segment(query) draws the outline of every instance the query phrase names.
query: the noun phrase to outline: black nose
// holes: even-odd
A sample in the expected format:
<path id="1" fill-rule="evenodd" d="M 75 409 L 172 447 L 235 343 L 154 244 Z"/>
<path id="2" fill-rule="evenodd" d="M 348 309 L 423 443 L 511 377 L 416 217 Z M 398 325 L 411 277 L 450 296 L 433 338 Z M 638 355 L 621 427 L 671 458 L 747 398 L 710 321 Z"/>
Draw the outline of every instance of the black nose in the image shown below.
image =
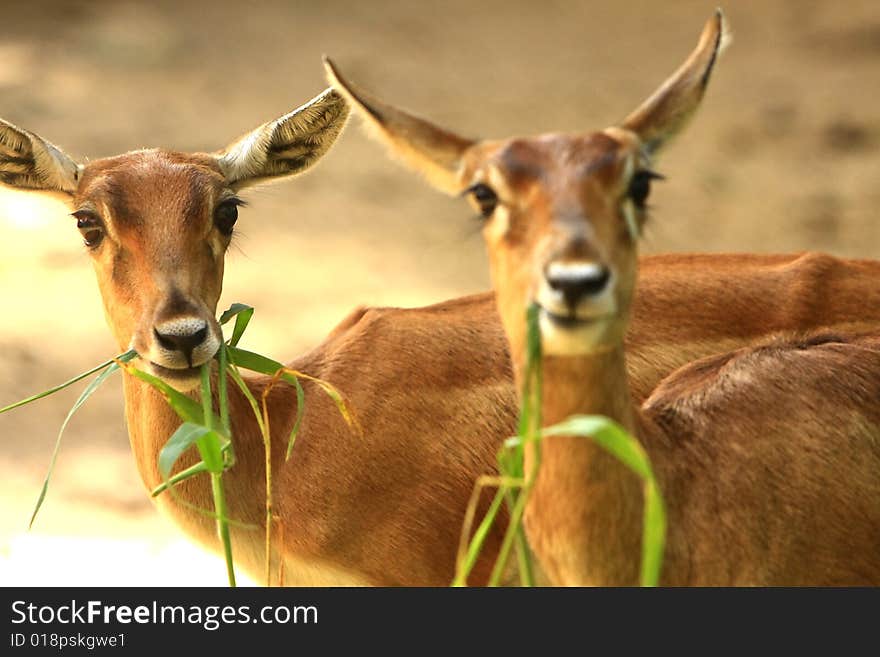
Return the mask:
<path id="1" fill-rule="evenodd" d="M 606 288 L 610 279 L 610 271 L 606 266 L 593 263 L 550 263 L 545 273 L 546 279 L 551 289 L 561 292 L 568 307 L 573 310 L 583 298 L 598 295 Z"/>
<path id="2" fill-rule="evenodd" d="M 165 349 L 172 351 L 178 351 L 184 354 L 188 363 L 192 366 L 192 351 L 206 340 L 208 328 L 204 322 L 200 328 L 191 325 L 183 326 L 176 326 L 172 324 L 164 324 L 161 332 L 158 328 L 154 328 L 154 334 L 159 344 Z"/>

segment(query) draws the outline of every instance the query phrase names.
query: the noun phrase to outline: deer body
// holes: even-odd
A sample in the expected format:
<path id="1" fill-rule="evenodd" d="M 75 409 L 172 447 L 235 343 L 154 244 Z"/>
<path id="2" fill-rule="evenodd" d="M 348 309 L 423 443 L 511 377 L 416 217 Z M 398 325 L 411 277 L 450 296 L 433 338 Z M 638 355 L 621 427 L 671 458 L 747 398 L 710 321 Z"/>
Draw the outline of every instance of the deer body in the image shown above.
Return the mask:
<path id="1" fill-rule="evenodd" d="M 295 416 L 296 402 L 292 389 L 276 385 L 269 396 L 278 525 L 277 547 L 283 554 L 286 585 L 418 584 L 437 585 L 448 583 L 454 564 L 454 550 L 469 492 L 476 477 L 492 470 L 498 444 L 515 431 L 516 401 L 507 347 L 491 293 L 420 309 L 373 309 L 353 313 L 322 345 L 290 363 L 291 367 L 331 382 L 341 388 L 366 429 L 363 440 L 351 433 L 325 395 L 306 382 L 305 417 L 292 458 L 285 462 L 286 439 Z M 263 442 L 249 407 L 233 385 L 229 390 L 238 463 L 224 476 L 231 517 L 253 528 L 232 527 L 236 562 L 255 577 L 263 575 L 265 511 Z M 125 403 L 131 446 L 147 490 L 162 483 L 156 465 L 159 451 L 181 421 L 162 398 L 144 382 L 125 376 Z M 837 269 L 849 286 L 880 280 L 880 265 L 839 261 L 826 256 L 757 258 L 742 267 L 751 271 L 755 283 L 778 276 L 780 267 L 805 286 L 812 274 Z M 672 370 L 692 354 L 659 341 L 630 349 L 632 398 L 644 399 L 665 374 L 654 364 L 673 362 Z M 809 319 L 792 325 L 790 313 L 749 333 L 732 334 L 719 311 L 714 333 L 705 325 L 690 337 L 703 348 L 701 355 L 714 352 L 717 346 L 758 340 L 775 332 L 810 328 Z M 669 261 L 678 257 L 643 258 L 641 282 L 648 288 L 673 289 L 692 279 L 689 257 L 676 266 Z M 166 494 L 156 502 L 185 532 L 209 548 L 220 548 L 211 518 L 193 513 Z M 629 342 L 682 327 L 700 299 L 683 297 L 677 307 L 687 314 L 658 323 L 641 311 L 640 300 L 654 297 L 648 293 L 637 296 Z M 177 487 L 178 499 L 201 508 L 210 508 L 210 489 L 206 481 L 192 480 Z M 472 582 L 484 582 L 499 539 L 494 534 Z M 248 385 L 258 398 L 269 377 L 247 377 Z M 843 312 L 825 319 L 845 330 L 853 319 Z M 622 472 L 635 495 L 614 498 L 640 500 L 639 482 Z M 637 504 L 630 511 L 638 533 L 641 507 Z M 638 543 L 627 564 L 635 578 Z M 573 403 L 557 419 L 587 407 Z M 427 366 L 415 370 L 407 365 L 416 357 Z M 550 468 L 554 451 L 546 449 L 543 464 Z M 649 406 L 663 395 L 663 386 L 645 403 Z M 678 523 L 670 516 L 670 547 Z M 670 352 L 666 361 L 653 357 L 664 348 Z M 718 268 L 718 290 L 728 270 Z M 700 499 L 725 499 L 720 491 Z M 566 465 L 572 458 L 568 450 L 560 455 Z M 586 447 L 582 439 L 572 439 L 578 448 Z M 548 362 L 547 386 L 553 380 Z M 713 270 L 707 261 L 702 272 Z M 452 344 L 461 352 L 448 352 Z"/>
<path id="2" fill-rule="evenodd" d="M 305 416 L 291 461 L 285 461 L 286 439 L 295 417 L 296 399 L 291 388 L 275 385 L 269 397 L 278 528 L 277 547 L 283 551 L 285 583 L 307 585 L 396 584 L 444 585 L 450 580 L 458 534 L 473 480 L 495 467 L 495 453 L 503 439 L 514 433 L 517 404 L 509 353 L 492 294 L 487 293 L 417 309 L 375 308 L 354 311 L 322 344 L 288 365 L 328 381 L 342 389 L 366 430 L 363 440 L 351 433 L 325 395 L 306 382 Z M 794 256 L 651 256 L 641 259 L 641 275 L 628 342 L 632 398 L 643 401 L 667 373 L 694 359 L 775 335 L 826 325 L 845 330 L 880 322 L 880 316 L 855 319 L 853 309 L 815 294 L 824 285 L 834 287 L 836 301 L 870 288 L 880 277 L 880 262 L 846 261 L 818 254 Z M 251 525 L 251 529 L 232 528 L 236 560 L 250 573 L 263 574 L 265 511 L 263 442 L 251 410 L 234 386 L 229 389 L 238 464 L 225 475 L 232 518 Z M 152 387 L 126 376 L 125 398 L 131 445 L 147 489 L 162 483 L 156 465 L 159 451 L 181 421 Z M 165 494 L 157 501 L 179 526 L 204 545 L 219 547 L 211 518 L 193 513 Z M 196 480 L 178 486 L 179 499 L 202 508 L 210 508 L 210 487 Z M 748 300 L 748 289 L 767 289 L 777 285 L 803 310 L 783 309 L 767 295 Z M 755 322 L 734 325 L 725 318 L 744 293 Z M 500 538 L 494 533 L 472 582 L 484 582 Z M 675 294 L 677 314 L 650 312 L 667 294 Z M 257 376 L 245 378 L 257 399 L 270 378 Z M 729 285 L 734 270 L 742 289 Z M 712 289 L 713 306 L 707 303 L 706 290 Z"/>
<path id="3" fill-rule="evenodd" d="M 515 402 L 503 335 L 497 321 L 475 333 L 473 342 L 448 349 L 425 349 L 419 346 L 426 339 L 454 345 L 453 335 L 473 329 L 481 315 L 495 310 L 483 296 L 410 311 L 390 308 L 354 311 L 320 346 L 292 362 L 290 366 L 339 385 L 366 430 L 362 438 L 348 428 L 330 400 L 312 384 L 305 381 L 305 414 L 291 459 L 286 461 L 287 439 L 295 418 L 296 398 L 292 387 L 274 385 L 267 400 L 272 433 L 275 525 L 273 564 L 283 559 L 285 585 L 445 585 L 451 581 L 457 542 L 473 481 L 491 465 L 499 442 L 515 423 Z M 249 405 L 234 385 L 230 385 L 230 406 L 237 463 L 224 476 L 231 518 L 251 527 L 232 526 L 234 554 L 239 565 L 260 579 L 264 570 L 265 491 L 264 443 Z M 162 397 L 146 384 L 126 376 L 125 397 L 130 438 L 142 479 L 149 489 L 162 483 L 156 465 L 159 450 L 181 422 Z M 182 502 L 211 509 L 210 485 L 197 477 L 177 486 L 178 499 L 162 494 L 158 503 L 186 532 L 210 548 L 220 548 L 212 518 L 190 511 Z M 258 400 L 271 377 L 256 376 L 245 379 Z M 473 581 L 484 581 L 491 565 L 487 557 Z M 419 371 L 405 365 L 417 354 L 423 366 Z M 497 550 L 499 536 L 493 536 L 491 552 Z M 477 364 L 480 370 L 469 374 L 468 368 Z"/>
<path id="4" fill-rule="evenodd" d="M 707 23 L 696 49 L 674 75 L 620 124 L 598 133 L 477 141 L 463 138 L 359 91 L 327 61 L 330 83 L 351 102 L 392 150 L 444 192 L 467 195 L 482 215 L 493 283 L 519 386 L 525 370 L 527 306 L 537 305 L 543 354 L 542 421 L 550 425 L 578 413 L 609 416 L 637 436 L 651 460 L 668 507 L 668 540 L 661 582 L 671 585 L 827 585 L 880 584 L 880 345 L 872 316 L 877 294 L 864 288 L 836 294 L 833 259 L 815 255 L 776 264 L 775 282 L 727 286 L 756 260 L 691 259 L 674 286 L 675 270 L 689 260 L 672 258 L 650 275 L 635 255 L 652 180 L 662 177 L 650 168 L 655 155 L 686 123 L 699 104 L 725 36 L 720 11 Z M 544 577 L 556 585 L 632 585 L 638 583 L 642 525 L 642 484 L 626 466 L 584 436 L 545 437 L 537 474 L 525 510 L 525 530 Z M 818 322 L 805 335 L 785 334 L 753 340 L 744 336 L 764 322 L 819 314 L 846 298 L 853 306 L 851 331 L 835 334 Z M 711 279 L 715 298 L 683 309 L 673 295 L 694 293 Z M 536 457 L 535 446 L 526 445 L 524 470 L 531 473 Z M 796 283 L 797 270 L 815 272 Z M 667 319 L 673 332 L 661 339 Z M 715 307 L 710 320 L 700 308 Z"/>
<path id="5" fill-rule="evenodd" d="M 638 436 L 650 458 L 666 502 L 668 534 L 661 584 L 670 585 L 859 585 L 880 583 L 880 413 L 873 401 L 880 392 L 880 339 L 873 336 L 845 336 L 819 332 L 800 340 L 786 338 L 695 361 L 666 376 L 642 405 L 633 405 L 625 387 L 608 386 L 608 381 L 627 381 L 622 350 L 576 360 L 547 357 L 544 361 L 544 420 L 549 425 L 579 412 L 610 416 Z M 631 471 L 595 443 L 576 436 L 544 440 L 540 472 L 529 500 L 527 523 L 529 540 L 550 580 L 560 584 L 637 585 L 642 525 L 641 483 Z"/>
<path id="6" fill-rule="evenodd" d="M 783 585 L 880 585 L 880 414 L 874 401 L 880 390 L 880 340 L 874 335 L 838 335 L 819 332 L 801 340 L 783 340 L 696 361 L 665 379 L 642 407 L 640 436 L 654 462 L 670 508 L 667 560 L 663 581 L 668 584 Z"/>

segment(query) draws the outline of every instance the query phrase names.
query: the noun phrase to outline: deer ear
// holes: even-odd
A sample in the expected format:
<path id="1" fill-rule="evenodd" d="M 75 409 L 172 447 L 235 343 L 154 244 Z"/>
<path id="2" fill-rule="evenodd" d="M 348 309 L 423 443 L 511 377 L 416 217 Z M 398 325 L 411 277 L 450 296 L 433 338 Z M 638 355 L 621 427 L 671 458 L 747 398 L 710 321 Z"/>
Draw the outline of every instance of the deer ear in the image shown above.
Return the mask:
<path id="1" fill-rule="evenodd" d="M 461 187 L 458 176 L 463 155 L 475 142 L 438 127 L 430 122 L 387 104 L 359 89 L 345 79 L 331 60 L 325 57 L 324 61 L 328 82 L 348 100 L 363 116 L 372 133 L 382 141 L 411 168 L 423 174 L 431 184 L 443 191 L 452 194 L 460 193 Z"/>
<path id="2" fill-rule="evenodd" d="M 340 94 L 329 89 L 295 110 L 244 135 L 217 154 L 219 166 L 233 188 L 241 188 L 276 178 L 295 175 L 308 169 L 326 154 L 344 127 L 350 109 Z"/>
<path id="3" fill-rule="evenodd" d="M 26 189 L 60 191 L 72 194 L 78 186 L 82 166 L 73 160 L 57 147 L 38 136 L 0 119 L 0 182 L 14 187 Z"/>
<path id="4" fill-rule="evenodd" d="M 622 122 L 621 127 L 636 133 L 650 154 L 660 149 L 665 143 L 682 129 L 698 107 L 703 96 L 717 57 L 730 41 L 730 35 L 720 8 L 706 23 L 696 48 L 676 72 L 670 77 L 646 100 Z"/>

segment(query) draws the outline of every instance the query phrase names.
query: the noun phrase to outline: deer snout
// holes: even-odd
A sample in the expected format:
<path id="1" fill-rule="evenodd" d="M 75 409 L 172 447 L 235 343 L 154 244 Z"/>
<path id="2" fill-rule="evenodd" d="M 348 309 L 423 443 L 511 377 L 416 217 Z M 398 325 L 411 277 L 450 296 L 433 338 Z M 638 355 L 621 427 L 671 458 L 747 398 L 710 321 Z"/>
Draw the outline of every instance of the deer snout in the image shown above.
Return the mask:
<path id="1" fill-rule="evenodd" d="M 601 294 L 606 288 L 611 278 L 610 270 L 606 266 L 596 263 L 562 263 L 552 262 L 545 271 L 545 277 L 550 289 L 561 294 L 566 305 L 574 313 L 581 300 Z"/>
<path id="2" fill-rule="evenodd" d="M 544 267 L 536 299 L 543 309 L 558 318 L 570 320 L 587 320 L 614 313 L 613 275 L 609 268 L 601 262 L 589 261 L 552 261 Z"/>
<path id="3" fill-rule="evenodd" d="M 207 338 L 207 323 L 201 320 L 187 324 L 182 325 L 178 321 L 171 325 L 165 324 L 160 328 L 154 328 L 155 337 L 162 348 L 169 351 L 178 351 L 184 354 L 191 367 L 192 351 Z"/>
<path id="4" fill-rule="evenodd" d="M 570 356 L 586 354 L 607 343 L 609 334 L 616 322 L 617 304 L 614 292 L 614 273 L 602 262 L 582 261 L 553 261 L 543 269 L 541 282 L 535 299 L 540 307 L 539 324 L 544 352 L 551 355 Z"/>
<path id="5" fill-rule="evenodd" d="M 219 340 L 207 321 L 198 317 L 184 317 L 164 321 L 155 325 L 153 330 L 156 346 L 156 357 L 152 359 L 156 365 L 171 369 L 197 368 L 213 357 L 219 346 Z"/>

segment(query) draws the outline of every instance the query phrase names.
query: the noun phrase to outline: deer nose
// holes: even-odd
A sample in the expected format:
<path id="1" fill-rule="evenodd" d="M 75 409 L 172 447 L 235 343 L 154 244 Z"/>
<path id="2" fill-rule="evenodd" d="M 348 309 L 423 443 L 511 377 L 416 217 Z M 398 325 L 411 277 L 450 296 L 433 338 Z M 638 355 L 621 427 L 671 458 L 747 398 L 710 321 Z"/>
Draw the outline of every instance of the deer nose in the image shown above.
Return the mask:
<path id="1" fill-rule="evenodd" d="M 167 321 L 154 327 L 154 334 L 157 341 L 163 349 L 182 353 L 190 367 L 193 367 L 192 354 L 197 347 L 204 343 L 208 336 L 208 326 L 206 321 L 196 318 L 186 318 Z"/>
<path id="2" fill-rule="evenodd" d="M 550 288 L 562 294 L 567 306 L 573 310 L 581 300 L 588 297 L 597 296 L 605 290 L 611 277 L 609 269 L 605 266 L 597 263 L 569 262 L 552 262 L 545 271 L 545 277 Z"/>

